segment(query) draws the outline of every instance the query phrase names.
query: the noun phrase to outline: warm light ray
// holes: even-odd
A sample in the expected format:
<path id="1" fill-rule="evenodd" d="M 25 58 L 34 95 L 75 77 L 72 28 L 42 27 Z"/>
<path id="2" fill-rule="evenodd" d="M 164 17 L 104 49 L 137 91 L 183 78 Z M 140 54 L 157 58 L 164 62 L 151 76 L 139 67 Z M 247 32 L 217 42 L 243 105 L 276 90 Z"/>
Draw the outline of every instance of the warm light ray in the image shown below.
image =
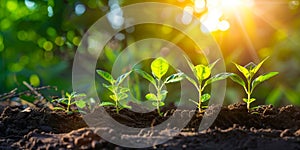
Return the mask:
<path id="1" fill-rule="evenodd" d="M 249 52 L 253 60 L 257 62 L 259 61 L 258 54 L 257 56 L 256 50 L 248 34 L 246 28 L 245 30 L 245 26 L 238 12 L 236 12 L 234 13 L 237 20 L 242 30 L 244 36 L 246 40 L 248 47 L 250 48 Z"/>

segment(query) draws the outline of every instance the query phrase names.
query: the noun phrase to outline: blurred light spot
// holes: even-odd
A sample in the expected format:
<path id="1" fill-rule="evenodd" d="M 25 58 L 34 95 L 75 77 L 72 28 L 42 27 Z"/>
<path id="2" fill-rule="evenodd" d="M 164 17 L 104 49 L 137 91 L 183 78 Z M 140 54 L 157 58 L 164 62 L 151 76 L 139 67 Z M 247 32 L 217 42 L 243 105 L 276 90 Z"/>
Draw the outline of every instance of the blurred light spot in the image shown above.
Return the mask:
<path id="1" fill-rule="evenodd" d="M 194 4 L 195 6 L 194 7 L 196 12 L 198 13 L 202 12 L 205 8 L 206 3 L 205 0 L 195 0 Z"/>
<path id="2" fill-rule="evenodd" d="M 119 5 L 119 1 L 117 0 L 109 0 L 108 5 L 111 7 L 115 4 Z"/>
<path id="3" fill-rule="evenodd" d="M 85 5 L 81 4 L 77 4 L 75 7 L 75 14 L 79 16 L 83 14 L 86 10 L 86 9 Z"/>
<path id="4" fill-rule="evenodd" d="M 18 72 L 22 70 L 23 70 L 23 65 L 22 65 L 19 63 L 14 63 L 9 66 L 9 70 L 12 72 Z"/>
<path id="5" fill-rule="evenodd" d="M 162 31 L 162 33 L 167 34 L 171 33 L 173 29 L 171 27 L 164 25 L 163 25 L 161 29 Z"/>
<path id="6" fill-rule="evenodd" d="M 12 12 L 16 10 L 18 6 L 18 5 L 17 1 L 8 1 L 6 4 L 7 9 Z"/>
<path id="7" fill-rule="evenodd" d="M 186 0 L 176 0 L 179 2 L 184 2 Z"/>
<path id="8" fill-rule="evenodd" d="M 52 37 L 55 37 L 57 34 L 55 29 L 51 27 L 49 27 L 46 32 L 47 32 L 48 35 Z"/>
<path id="9" fill-rule="evenodd" d="M 4 50 L 4 47 L 3 36 L 0 35 L 0 52 Z"/>
<path id="10" fill-rule="evenodd" d="M 1 22 L 1 29 L 4 30 L 8 29 L 11 25 L 11 21 L 8 19 L 3 19 Z"/>
<path id="11" fill-rule="evenodd" d="M 65 41 L 65 38 L 60 36 L 58 37 L 56 37 L 55 40 L 55 44 L 59 46 L 63 46 Z"/>
<path id="12" fill-rule="evenodd" d="M 222 11 L 217 9 L 212 9 L 214 10 L 211 10 L 206 14 L 201 17 L 200 21 L 203 25 L 204 26 L 206 27 L 201 29 L 203 30 L 202 31 L 204 32 L 208 30 L 210 32 L 216 31 L 220 28 L 218 28 L 220 22 L 219 20 L 222 16 Z"/>
<path id="13" fill-rule="evenodd" d="M 36 32 L 33 30 L 31 30 L 27 32 L 27 37 L 28 35 L 27 40 L 30 40 L 35 41 L 36 39 Z"/>
<path id="14" fill-rule="evenodd" d="M 115 39 L 119 40 L 120 41 L 121 41 L 125 39 L 125 35 L 122 33 L 118 33 L 115 35 Z"/>
<path id="15" fill-rule="evenodd" d="M 299 0 L 293 0 L 289 1 L 289 5 L 288 3 L 290 9 L 294 10 L 299 8 L 300 3 Z"/>
<path id="16" fill-rule="evenodd" d="M 110 23 L 113 29 L 119 29 L 123 26 L 125 19 L 123 17 L 123 12 L 119 5 L 119 4 L 118 0 L 109 0 L 110 11 L 107 16 L 108 20 Z"/>
<path id="17" fill-rule="evenodd" d="M 44 41 L 43 48 L 47 51 L 51 51 L 53 49 L 53 45 L 52 42 L 48 41 L 46 41 L 45 43 Z"/>
<path id="18" fill-rule="evenodd" d="M 21 32 L 20 30 L 17 34 L 18 39 L 24 41 L 28 39 L 28 35 L 26 31 L 22 30 Z"/>
<path id="19" fill-rule="evenodd" d="M 67 39 L 70 41 L 72 41 L 75 36 L 75 32 L 71 30 L 72 31 L 68 31 L 67 34 Z"/>
<path id="20" fill-rule="evenodd" d="M 39 47 L 43 48 L 44 43 L 47 41 L 45 38 L 40 38 L 40 40 L 39 38 L 37 42 L 39 46 Z"/>
<path id="21" fill-rule="evenodd" d="M 47 9 L 48 11 L 48 17 L 52 17 L 53 15 L 53 8 L 50 6 L 49 5 Z"/>
<path id="22" fill-rule="evenodd" d="M 28 0 L 26 0 L 24 1 L 27 8 L 31 10 L 35 9 L 36 7 L 36 6 L 35 2 Z"/>
<path id="23" fill-rule="evenodd" d="M 194 9 L 192 7 L 188 6 L 187 5 L 184 9 L 181 21 L 182 21 L 182 23 L 187 25 L 187 24 L 191 23 L 192 19 L 192 17 Z"/>
<path id="24" fill-rule="evenodd" d="M 80 44 L 81 38 L 77 36 L 75 37 L 74 37 L 72 41 L 74 45 L 78 46 Z"/>
<path id="25" fill-rule="evenodd" d="M 275 38 L 279 41 L 286 39 L 288 36 L 286 31 L 284 30 L 278 30 L 275 34 Z"/>
<path id="26" fill-rule="evenodd" d="M 270 48 L 263 48 L 258 51 L 259 56 L 263 58 L 271 55 L 272 53 L 272 49 Z"/>
<path id="27" fill-rule="evenodd" d="M 28 64 L 29 62 L 29 57 L 27 56 L 21 56 L 19 60 L 20 63 L 24 65 Z"/>
<path id="28" fill-rule="evenodd" d="M 220 22 L 219 21 L 218 28 L 219 30 L 224 31 L 228 30 L 230 27 L 230 25 L 228 21 L 224 20 Z"/>
<path id="29" fill-rule="evenodd" d="M 31 85 L 36 87 L 40 85 L 40 80 L 38 76 L 39 75 L 33 74 L 32 74 L 29 79 Z"/>

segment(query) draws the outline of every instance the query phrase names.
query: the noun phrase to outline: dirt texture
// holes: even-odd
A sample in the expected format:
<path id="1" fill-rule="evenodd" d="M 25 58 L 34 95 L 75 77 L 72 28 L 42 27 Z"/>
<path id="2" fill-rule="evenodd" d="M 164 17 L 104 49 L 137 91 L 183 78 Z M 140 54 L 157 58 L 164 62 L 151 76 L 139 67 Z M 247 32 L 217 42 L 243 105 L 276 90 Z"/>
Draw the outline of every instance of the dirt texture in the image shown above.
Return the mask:
<path id="1" fill-rule="evenodd" d="M 155 145 L 144 149 L 273 149 L 300 149 L 300 111 L 299 107 L 289 105 L 284 107 L 276 108 L 270 105 L 264 105 L 250 112 L 247 111 L 245 104 L 240 103 L 222 107 L 221 111 L 211 127 L 208 129 L 200 132 L 197 130 L 202 119 L 204 113 L 193 113 L 180 109 L 178 117 L 188 115 L 192 115 L 192 119 L 186 127 L 179 135 L 173 137 L 165 143 L 159 145 Z M 121 147 L 108 142 L 101 138 L 97 133 L 110 131 L 111 133 L 119 132 L 104 126 L 98 127 L 88 127 L 80 114 L 76 113 L 69 115 L 61 111 L 54 111 L 47 108 L 16 106 L 0 106 L 0 149 L 130 149 L 125 147 Z M 120 114 L 116 114 L 115 109 L 111 107 L 105 110 L 116 120 L 125 125 L 142 129 L 140 135 L 127 135 L 123 137 L 128 138 L 128 141 L 134 142 L 138 140 L 145 140 L 157 135 L 144 134 L 142 128 L 155 126 L 163 122 L 174 113 L 175 107 L 171 106 L 162 110 L 166 114 L 160 117 L 155 111 L 143 114 L 133 112 L 126 109 L 121 110 Z M 104 109 L 96 109 L 91 115 L 101 114 Z M 167 130 L 161 131 L 165 135 Z M 171 127 L 168 131 L 173 131 Z"/>

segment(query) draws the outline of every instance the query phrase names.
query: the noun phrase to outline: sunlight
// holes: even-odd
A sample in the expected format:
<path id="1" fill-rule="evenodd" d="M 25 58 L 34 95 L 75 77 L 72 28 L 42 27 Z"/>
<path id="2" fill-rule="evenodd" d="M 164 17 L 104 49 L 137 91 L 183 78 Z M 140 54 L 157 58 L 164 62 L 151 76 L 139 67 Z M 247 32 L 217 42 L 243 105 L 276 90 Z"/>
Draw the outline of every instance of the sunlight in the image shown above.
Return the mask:
<path id="1" fill-rule="evenodd" d="M 201 23 L 203 24 L 202 31 L 214 32 L 215 31 L 225 31 L 229 29 L 230 28 L 230 24 L 227 18 L 231 17 L 235 17 L 235 15 L 231 15 L 236 13 L 239 11 L 245 11 L 245 8 L 250 8 L 254 6 L 254 1 L 252 0 L 209 0 L 206 5 L 207 9 L 207 13 L 200 18 Z M 200 6 L 199 4 L 204 2 L 201 0 L 196 0 L 195 3 L 195 7 Z M 205 30 L 204 27 L 207 28 Z"/>

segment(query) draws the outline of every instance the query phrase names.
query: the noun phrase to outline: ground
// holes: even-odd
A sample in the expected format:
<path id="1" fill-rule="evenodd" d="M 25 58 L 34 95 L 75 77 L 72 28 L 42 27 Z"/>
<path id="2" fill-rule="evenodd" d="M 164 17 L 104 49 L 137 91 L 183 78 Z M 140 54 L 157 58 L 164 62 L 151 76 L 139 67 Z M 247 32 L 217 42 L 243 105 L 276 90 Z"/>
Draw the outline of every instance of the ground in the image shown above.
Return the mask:
<path id="1" fill-rule="evenodd" d="M 204 113 L 194 113 L 192 119 L 186 127 L 181 133 L 165 143 L 147 148 L 148 149 L 274 149 L 300 149 L 300 108 L 290 105 L 284 107 L 276 108 L 271 105 L 264 105 L 250 112 L 247 111 L 245 104 L 240 103 L 222 107 L 221 111 L 211 127 L 209 129 L 199 132 L 197 130 Z M 19 105 L 15 106 L 9 105 L 5 106 L 3 104 L 0 108 L 1 115 L 0 118 L 0 149 L 101 149 L 129 149 L 107 142 L 96 134 L 110 129 L 104 127 L 88 127 L 80 114 L 76 113 L 69 115 L 61 111 L 54 111 L 47 107 L 43 106 L 33 106 Z M 114 108 L 110 107 L 105 110 L 116 120 L 125 125 L 142 128 L 159 124 L 168 118 L 176 107 L 163 108 L 163 112 L 169 112 L 164 116 L 160 117 L 155 111 L 145 114 L 135 113 L 126 109 L 122 110 L 120 114 L 116 114 Z M 140 140 L 146 140 L 151 137 L 140 134 L 141 135 L 126 135 L 129 141 Z M 191 113 L 181 110 L 178 116 L 183 116 Z M 96 109 L 91 115 L 101 113 L 101 109 Z M 118 132 L 111 129 L 109 133 Z"/>

